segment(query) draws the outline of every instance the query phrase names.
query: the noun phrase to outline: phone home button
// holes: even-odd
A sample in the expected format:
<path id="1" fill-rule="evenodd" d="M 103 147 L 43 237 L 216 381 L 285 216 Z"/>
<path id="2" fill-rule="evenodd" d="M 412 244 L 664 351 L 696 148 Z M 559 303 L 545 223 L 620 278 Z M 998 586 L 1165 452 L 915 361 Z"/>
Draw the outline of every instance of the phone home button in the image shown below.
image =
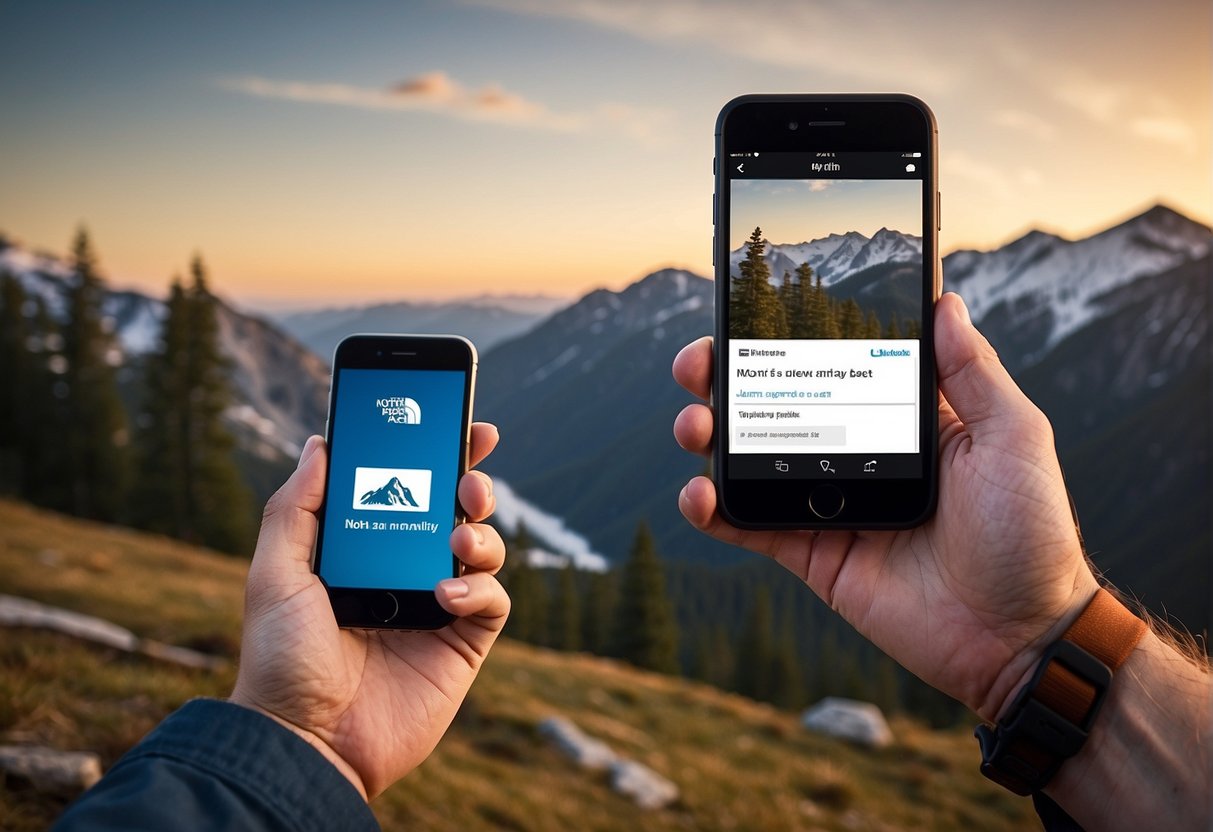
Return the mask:
<path id="1" fill-rule="evenodd" d="M 389 623 L 399 614 L 399 604 L 394 594 L 386 591 L 372 599 L 368 605 L 369 612 L 374 619 L 382 623 Z"/>
<path id="2" fill-rule="evenodd" d="M 845 503 L 845 498 L 841 489 L 834 485 L 826 484 L 817 487 L 810 494 L 808 502 L 812 512 L 822 519 L 832 519 L 840 513 Z"/>

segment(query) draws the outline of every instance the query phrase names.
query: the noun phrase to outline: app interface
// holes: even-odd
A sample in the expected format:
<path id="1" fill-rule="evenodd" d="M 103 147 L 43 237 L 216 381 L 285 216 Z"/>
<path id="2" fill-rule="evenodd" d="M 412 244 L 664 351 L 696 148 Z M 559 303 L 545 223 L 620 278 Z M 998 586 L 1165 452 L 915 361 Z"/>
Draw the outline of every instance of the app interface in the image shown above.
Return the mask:
<path id="1" fill-rule="evenodd" d="M 905 152 L 853 153 L 743 153 L 730 156 L 729 203 L 728 384 L 730 476 L 743 478 L 920 477 L 920 344 L 924 272 L 922 226 L 924 176 L 921 154 Z"/>
<path id="2" fill-rule="evenodd" d="M 455 496 L 462 444 L 463 398 L 466 376 L 462 371 L 347 369 L 339 371 L 334 421 L 320 575 L 331 587 L 429 590 L 453 573 L 449 537 L 455 521 Z"/>

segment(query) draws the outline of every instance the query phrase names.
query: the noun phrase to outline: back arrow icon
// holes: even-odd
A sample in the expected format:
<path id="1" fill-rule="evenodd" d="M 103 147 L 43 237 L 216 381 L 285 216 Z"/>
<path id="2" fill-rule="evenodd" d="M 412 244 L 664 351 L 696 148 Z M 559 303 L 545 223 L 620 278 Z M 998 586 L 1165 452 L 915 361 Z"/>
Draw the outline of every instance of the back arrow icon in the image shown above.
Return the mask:
<path id="1" fill-rule="evenodd" d="M 744 163 L 742 163 L 738 165 L 737 169 L 740 173 L 744 173 Z"/>

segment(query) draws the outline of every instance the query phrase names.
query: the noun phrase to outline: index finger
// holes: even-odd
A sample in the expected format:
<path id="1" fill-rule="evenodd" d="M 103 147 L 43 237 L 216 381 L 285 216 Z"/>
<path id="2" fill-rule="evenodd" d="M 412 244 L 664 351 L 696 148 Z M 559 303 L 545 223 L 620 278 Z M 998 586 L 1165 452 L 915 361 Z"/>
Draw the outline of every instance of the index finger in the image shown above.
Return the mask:
<path id="1" fill-rule="evenodd" d="M 710 398 L 712 374 L 713 350 L 713 337 L 704 336 L 683 348 L 674 359 L 672 370 L 675 380 L 689 392 L 706 401 Z"/>

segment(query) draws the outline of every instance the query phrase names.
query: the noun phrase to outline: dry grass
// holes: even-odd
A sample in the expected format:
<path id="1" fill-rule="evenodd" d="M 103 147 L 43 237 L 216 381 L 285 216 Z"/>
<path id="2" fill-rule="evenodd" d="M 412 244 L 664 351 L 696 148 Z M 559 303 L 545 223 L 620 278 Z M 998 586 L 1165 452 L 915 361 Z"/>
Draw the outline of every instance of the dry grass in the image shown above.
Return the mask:
<path id="1" fill-rule="evenodd" d="M 897 746 L 871 752 L 801 731 L 794 715 L 689 681 L 641 672 L 619 663 L 503 642 L 494 651 L 450 734 L 424 765 L 375 802 L 384 829 L 468 830 L 749 830 L 778 829 L 865 830 L 1040 829 L 1029 806 L 983 780 L 976 770 L 976 743 L 964 732 L 937 733 L 909 720 L 894 721 Z M 81 522 L 0 501 L 0 590 L 99 615 L 166 642 L 237 645 L 244 565 L 236 561 L 163 539 Z M 194 695 L 224 696 L 231 688 L 233 670 L 217 674 L 173 668 L 41 633 L 0 630 L 0 742 L 34 742 L 99 751 L 107 766 L 169 711 Z M 604 775 L 575 770 L 536 734 L 535 724 L 553 713 L 568 716 L 589 732 L 679 784 L 683 796 L 674 808 L 646 814 L 609 790 Z M 0 829 L 43 829 L 63 804 L 11 785 L 0 787 Z"/>

